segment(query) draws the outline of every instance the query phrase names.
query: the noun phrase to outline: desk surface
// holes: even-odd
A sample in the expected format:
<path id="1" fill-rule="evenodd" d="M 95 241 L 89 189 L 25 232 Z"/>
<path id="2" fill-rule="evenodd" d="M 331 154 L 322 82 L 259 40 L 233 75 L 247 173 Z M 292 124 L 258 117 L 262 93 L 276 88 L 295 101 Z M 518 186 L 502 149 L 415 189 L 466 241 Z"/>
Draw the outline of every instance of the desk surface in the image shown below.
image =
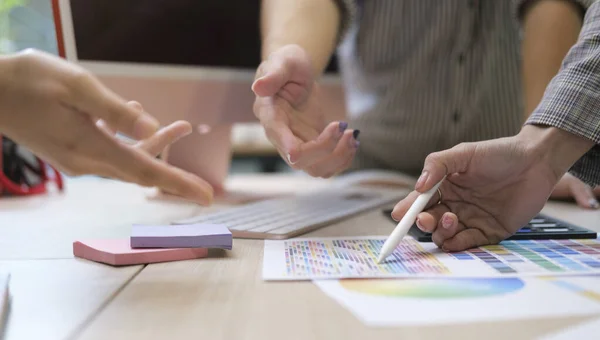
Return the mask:
<path id="1" fill-rule="evenodd" d="M 186 203 L 153 199 L 152 191 L 124 183 L 90 178 L 68 181 L 68 193 L 61 195 L 0 201 L 0 265 L 14 274 L 10 284 L 12 304 L 4 336 L 6 340 L 35 338 L 56 339 L 174 339 L 194 337 L 220 339 L 365 339 L 395 339 L 400 338 L 437 339 L 443 334 L 443 339 L 505 338 L 508 330 L 512 339 L 528 339 L 555 332 L 580 322 L 581 318 L 570 318 L 471 324 L 466 326 L 416 327 L 378 329 L 365 327 L 345 309 L 324 295 L 311 282 L 262 282 L 261 275 L 263 241 L 234 239 L 234 248 L 231 252 L 216 251 L 210 258 L 142 266 L 115 268 L 73 258 L 71 244 L 74 239 L 105 237 L 127 237 L 131 223 L 162 223 L 219 208 L 228 203 L 224 201 L 210 208 L 202 208 Z M 299 188 L 307 190 L 326 185 L 326 181 L 283 175 L 278 178 L 255 176 L 235 176 L 228 185 L 241 193 L 287 194 Z M 386 235 L 393 227 L 379 211 L 374 211 L 308 234 L 315 236 Z M 550 202 L 543 212 L 580 225 L 600 231 L 600 211 L 585 211 L 569 203 Z"/>

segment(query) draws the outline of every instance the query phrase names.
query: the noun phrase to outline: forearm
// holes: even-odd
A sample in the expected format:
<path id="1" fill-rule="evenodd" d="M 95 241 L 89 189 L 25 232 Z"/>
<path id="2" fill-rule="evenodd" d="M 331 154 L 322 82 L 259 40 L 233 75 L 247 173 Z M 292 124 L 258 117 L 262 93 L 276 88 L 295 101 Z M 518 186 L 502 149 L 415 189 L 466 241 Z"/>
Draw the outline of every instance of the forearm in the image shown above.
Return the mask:
<path id="1" fill-rule="evenodd" d="M 529 7 L 523 17 L 523 25 L 524 31 L 522 43 L 522 57 L 523 81 L 525 101 L 524 121 L 528 118 L 531 113 L 539 104 L 549 83 L 559 70 L 562 62 L 569 50 L 577 41 L 582 24 L 581 12 L 577 5 L 565 0 L 542 0 L 536 2 Z"/>
<path id="2" fill-rule="evenodd" d="M 600 2 L 596 2 L 588 9 L 578 41 L 569 51 L 558 73 L 549 84 L 540 103 L 533 111 L 526 124 L 541 126 L 551 126 L 592 142 L 593 147 L 582 156 L 577 152 L 573 151 L 572 157 L 580 157 L 569 171 L 583 181 L 591 185 L 600 185 L 600 94 L 598 90 L 600 86 L 600 26 Z M 570 157 L 568 153 L 565 157 Z"/>
<path id="3" fill-rule="evenodd" d="M 334 0 L 262 0 L 261 18 L 262 60 L 266 59 L 271 53 L 285 45 L 296 44 L 303 48 L 310 56 L 314 71 L 316 76 L 322 74 L 328 63 L 334 51 L 340 28 L 341 12 L 338 6 Z"/>
<path id="4" fill-rule="evenodd" d="M 6 97 L 12 76 L 14 67 L 14 56 L 0 56 L 0 133 L 4 132 L 4 129 L 6 129 L 6 118 L 8 114 L 4 108 L 4 103 L 6 103 L 7 99 Z"/>
<path id="5" fill-rule="evenodd" d="M 533 158 L 548 165 L 558 180 L 582 157 L 595 145 L 594 141 L 568 132 L 555 127 L 543 125 L 525 125 L 517 137 L 521 141 L 520 145 L 525 145 Z"/>

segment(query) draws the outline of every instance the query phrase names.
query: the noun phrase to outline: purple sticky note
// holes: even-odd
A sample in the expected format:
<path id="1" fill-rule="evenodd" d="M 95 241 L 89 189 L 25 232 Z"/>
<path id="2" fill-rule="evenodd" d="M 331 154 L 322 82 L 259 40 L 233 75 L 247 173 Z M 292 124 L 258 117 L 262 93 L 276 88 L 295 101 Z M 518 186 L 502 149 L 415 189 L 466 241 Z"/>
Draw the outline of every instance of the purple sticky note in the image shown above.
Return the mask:
<path id="1" fill-rule="evenodd" d="M 154 226 L 138 225 L 133 225 L 130 242 L 132 248 L 215 248 L 232 249 L 232 235 L 228 228 L 222 225 L 199 223 L 200 224 L 180 225 L 158 225 Z"/>

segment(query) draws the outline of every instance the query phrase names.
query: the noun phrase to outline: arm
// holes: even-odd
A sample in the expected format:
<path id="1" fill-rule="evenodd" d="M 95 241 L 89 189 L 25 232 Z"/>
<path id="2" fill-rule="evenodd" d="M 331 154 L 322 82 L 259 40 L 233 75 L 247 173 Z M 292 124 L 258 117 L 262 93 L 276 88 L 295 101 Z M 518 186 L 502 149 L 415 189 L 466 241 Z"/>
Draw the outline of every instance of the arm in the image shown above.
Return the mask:
<path id="1" fill-rule="evenodd" d="M 523 27 L 522 56 L 523 81 L 525 96 L 525 103 L 524 119 L 525 121 L 539 103 L 550 80 L 555 76 L 559 69 L 562 61 L 571 47 L 576 43 L 583 21 L 582 5 L 571 1 L 559 0 L 544 0 L 540 1 L 527 1 L 521 5 L 519 12 Z"/>
<path id="2" fill-rule="evenodd" d="M 263 0 L 261 12 L 262 59 L 266 60 L 271 53 L 286 45 L 292 44 L 299 45 L 307 52 L 312 62 L 314 74 L 319 76 L 324 71 L 334 51 L 336 45 L 348 21 L 351 2 L 339 0 L 306 0 L 302 1 L 292 0 Z"/>
<path id="3" fill-rule="evenodd" d="M 555 127 L 580 137 L 590 140 L 595 146 L 585 153 L 570 169 L 571 173 L 591 185 L 600 185 L 600 57 L 600 3 L 596 2 L 588 10 L 578 42 L 568 53 L 558 74 L 553 78 L 548 87 L 541 102 L 528 119 L 527 124 Z"/>

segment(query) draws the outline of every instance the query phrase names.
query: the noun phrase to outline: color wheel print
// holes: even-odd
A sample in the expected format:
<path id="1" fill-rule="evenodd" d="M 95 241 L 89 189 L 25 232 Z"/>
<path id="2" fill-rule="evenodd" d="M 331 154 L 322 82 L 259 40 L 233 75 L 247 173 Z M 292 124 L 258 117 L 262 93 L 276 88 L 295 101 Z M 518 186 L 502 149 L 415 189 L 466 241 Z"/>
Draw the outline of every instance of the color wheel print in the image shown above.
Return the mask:
<path id="1" fill-rule="evenodd" d="M 518 278 L 458 278 L 456 279 L 434 279 L 404 280 L 340 280 L 339 282 L 342 287 L 349 291 L 369 295 L 404 298 L 424 298 L 439 299 L 472 298 L 501 295 L 515 292 L 523 288 L 526 284 Z"/>

